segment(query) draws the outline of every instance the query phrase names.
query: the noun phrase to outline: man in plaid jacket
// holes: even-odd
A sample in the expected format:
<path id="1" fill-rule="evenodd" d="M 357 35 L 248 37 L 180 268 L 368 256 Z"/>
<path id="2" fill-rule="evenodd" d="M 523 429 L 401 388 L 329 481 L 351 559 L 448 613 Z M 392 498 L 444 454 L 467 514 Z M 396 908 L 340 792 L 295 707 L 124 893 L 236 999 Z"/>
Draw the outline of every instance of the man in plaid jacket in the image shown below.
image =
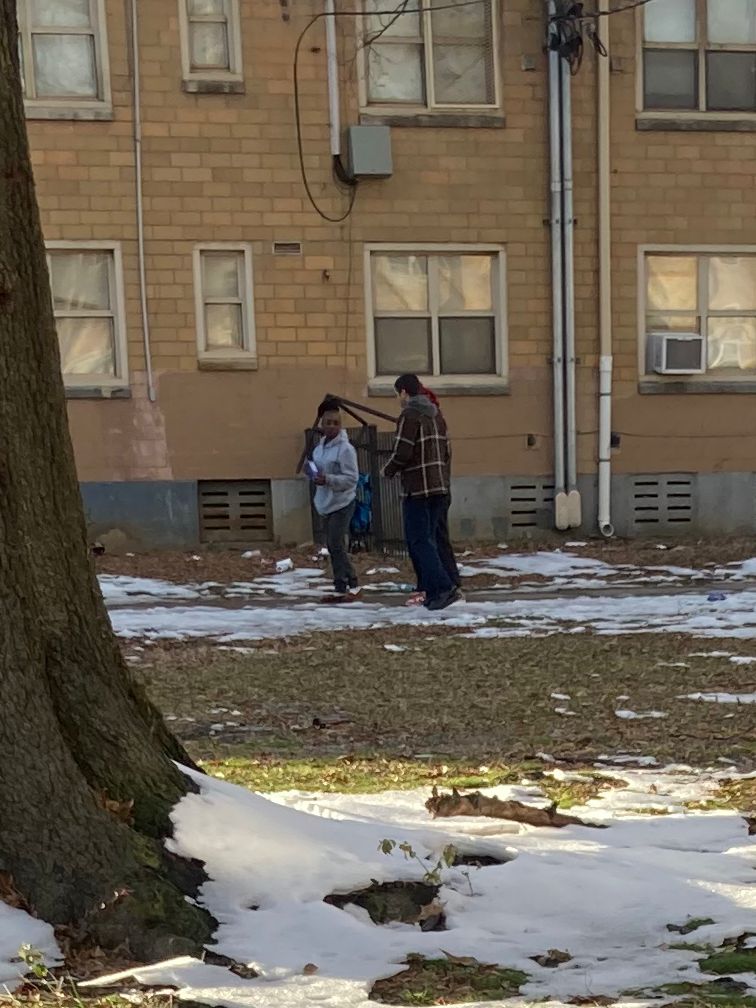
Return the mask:
<path id="1" fill-rule="evenodd" d="M 450 455 L 446 424 L 436 407 L 421 391 L 422 385 L 416 375 L 406 374 L 396 379 L 395 388 L 403 408 L 398 422 L 393 452 L 384 469 L 384 474 L 388 479 L 400 473 L 404 497 L 403 508 L 405 535 L 409 554 L 426 594 L 425 605 L 429 610 L 440 610 L 461 598 L 460 592 L 450 579 L 440 559 L 436 542 L 438 526 L 443 519 L 447 497 L 450 491 Z"/>

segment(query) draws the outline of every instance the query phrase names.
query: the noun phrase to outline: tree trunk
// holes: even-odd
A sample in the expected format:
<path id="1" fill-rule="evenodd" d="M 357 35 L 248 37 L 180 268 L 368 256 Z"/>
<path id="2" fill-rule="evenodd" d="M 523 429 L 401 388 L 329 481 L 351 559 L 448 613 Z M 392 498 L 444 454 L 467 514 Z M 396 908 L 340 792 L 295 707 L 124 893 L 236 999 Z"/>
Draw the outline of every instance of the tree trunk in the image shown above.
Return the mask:
<path id="1" fill-rule="evenodd" d="M 163 839 L 170 831 L 169 809 L 192 786 L 171 761 L 191 763 L 126 668 L 111 630 L 90 559 L 70 439 L 46 261 L 30 162 L 19 76 L 15 0 L 0 0 L 0 593 L 0 870 L 10 874 L 15 888 L 35 914 L 55 925 L 74 925 L 104 947 L 126 946 L 137 959 L 198 950 L 211 934 L 213 919 L 185 900 L 188 876 L 164 850 Z M 106 803 L 134 803 L 131 824 L 108 809 Z"/>

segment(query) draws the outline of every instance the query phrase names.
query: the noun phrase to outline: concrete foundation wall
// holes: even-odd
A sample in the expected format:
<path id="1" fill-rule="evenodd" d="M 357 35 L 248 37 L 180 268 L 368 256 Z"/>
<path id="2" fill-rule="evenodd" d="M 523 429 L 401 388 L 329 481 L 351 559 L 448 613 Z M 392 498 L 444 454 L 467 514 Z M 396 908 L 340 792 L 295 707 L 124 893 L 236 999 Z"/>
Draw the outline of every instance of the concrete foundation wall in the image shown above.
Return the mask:
<path id="1" fill-rule="evenodd" d="M 751 472 L 688 474 L 614 474 L 612 481 L 612 520 L 617 536 L 629 538 L 659 538 L 756 534 L 756 474 Z M 111 553 L 126 550 L 192 549 L 201 544 L 197 481 L 85 482 L 81 486 L 90 539 L 102 542 Z M 458 542 L 494 542 L 541 538 L 554 532 L 551 477 L 513 476 L 460 477 L 453 478 L 450 520 L 451 538 Z M 270 480 L 274 542 L 284 545 L 307 543 L 313 538 L 308 487 L 303 479 Z M 565 538 L 596 536 L 597 484 L 595 476 L 583 476 L 579 482 L 582 500 L 583 526 L 565 533 Z"/>

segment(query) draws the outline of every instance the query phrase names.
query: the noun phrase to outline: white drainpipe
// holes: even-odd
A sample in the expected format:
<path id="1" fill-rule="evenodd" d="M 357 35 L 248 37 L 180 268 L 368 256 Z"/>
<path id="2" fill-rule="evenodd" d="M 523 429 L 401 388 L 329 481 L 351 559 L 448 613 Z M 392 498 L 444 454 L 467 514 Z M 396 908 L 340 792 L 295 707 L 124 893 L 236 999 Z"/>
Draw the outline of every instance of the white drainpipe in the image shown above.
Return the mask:
<path id="1" fill-rule="evenodd" d="M 339 158 L 341 151 L 340 122 L 340 101 L 335 18 L 335 0 L 325 0 L 325 22 L 328 90 L 330 137 L 330 150 L 332 157 Z"/>
<path id="2" fill-rule="evenodd" d="M 562 226 L 563 230 L 564 317 L 564 345 L 565 365 L 564 369 L 566 430 L 565 441 L 568 528 L 578 528 L 581 524 L 581 498 L 577 486 L 576 382 L 575 311 L 573 169 L 572 144 L 571 76 L 568 62 L 560 57 L 561 79 L 561 135 L 563 202 Z"/>
<path id="3" fill-rule="evenodd" d="M 612 316 L 611 293 L 610 122 L 610 72 L 609 57 L 597 55 L 598 134 L 598 226 L 599 248 L 599 336 L 600 348 L 599 375 L 598 488 L 598 528 L 602 535 L 610 538 L 614 533 L 611 518 L 611 417 L 612 395 Z M 601 40 L 609 51 L 609 17 L 601 19 Z"/>
<path id="4" fill-rule="evenodd" d="M 552 316 L 553 421 L 554 433 L 554 520 L 557 529 L 563 530 L 569 528 L 569 518 L 565 476 L 564 407 L 564 335 L 562 195 L 561 125 L 560 90 L 560 57 L 556 51 L 549 49 L 549 57 L 550 202 Z M 548 9 L 550 18 L 556 14 L 556 0 L 549 0 Z"/>
<path id="5" fill-rule="evenodd" d="M 140 301 L 148 400 L 153 403 L 156 399 L 151 354 L 150 330 L 147 297 L 145 254 L 144 221 L 142 167 L 142 140 L 139 45 L 137 0 L 131 0 L 131 38 L 133 77 L 133 126 L 135 174 L 137 242 Z"/>

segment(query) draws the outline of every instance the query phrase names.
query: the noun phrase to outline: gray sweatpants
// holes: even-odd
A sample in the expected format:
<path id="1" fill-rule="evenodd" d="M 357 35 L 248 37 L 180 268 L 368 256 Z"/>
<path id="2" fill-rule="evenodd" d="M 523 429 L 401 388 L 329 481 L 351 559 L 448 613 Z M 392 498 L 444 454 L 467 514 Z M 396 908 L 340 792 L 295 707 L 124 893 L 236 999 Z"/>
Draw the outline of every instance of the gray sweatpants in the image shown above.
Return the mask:
<path id="1" fill-rule="evenodd" d="M 350 522 L 355 508 L 354 500 L 349 505 L 322 517 L 327 546 L 331 561 L 335 593 L 341 595 L 346 593 L 348 587 L 356 587 L 358 583 L 357 576 L 348 552 L 348 535 Z"/>

